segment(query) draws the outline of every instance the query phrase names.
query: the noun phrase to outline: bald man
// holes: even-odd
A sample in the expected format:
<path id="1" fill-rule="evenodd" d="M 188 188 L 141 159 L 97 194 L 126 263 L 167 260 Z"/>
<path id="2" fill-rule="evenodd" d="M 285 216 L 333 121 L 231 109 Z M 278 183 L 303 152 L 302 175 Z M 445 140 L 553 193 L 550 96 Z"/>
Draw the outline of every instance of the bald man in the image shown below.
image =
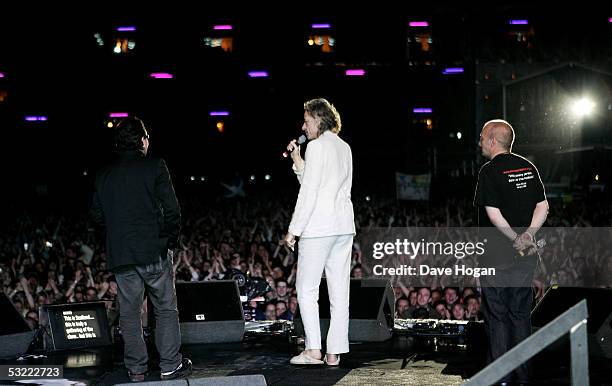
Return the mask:
<path id="1" fill-rule="evenodd" d="M 483 300 L 483 310 L 485 317 L 485 329 L 488 339 L 488 361 L 492 362 L 531 334 L 530 316 L 532 301 L 532 280 L 537 261 L 534 247 L 536 234 L 546 219 L 549 207 L 537 168 L 528 160 L 512 152 L 515 135 L 512 126 L 504 120 L 492 120 L 484 124 L 480 137 L 479 145 L 483 156 L 489 160 L 480 170 L 473 204 L 478 208 L 478 225 L 481 233 L 487 240 L 485 252 L 480 262 L 481 267 L 496 267 L 496 276 L 481 277 Z M 529 383 L 529 370 L 527 364 L 523 364 L 497 382 L 503 383 Z"/>

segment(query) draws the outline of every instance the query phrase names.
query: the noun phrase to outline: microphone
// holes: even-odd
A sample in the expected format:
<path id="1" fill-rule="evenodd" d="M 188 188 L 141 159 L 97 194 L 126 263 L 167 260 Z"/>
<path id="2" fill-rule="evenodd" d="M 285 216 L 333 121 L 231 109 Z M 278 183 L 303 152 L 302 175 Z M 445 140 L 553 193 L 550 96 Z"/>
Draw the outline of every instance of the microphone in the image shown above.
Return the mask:
<path id="1" fill-rule="evenodd" d="M 295 139 L 297 145 L 300 145 L 306 142 L 306 138 L 307 139 L 305 135 L 301 135 L 299 138 Z M 291 153 L 290 151 L 286 150 L 282 153 L 282 157 L 284 158 L 288 158 Z"/>

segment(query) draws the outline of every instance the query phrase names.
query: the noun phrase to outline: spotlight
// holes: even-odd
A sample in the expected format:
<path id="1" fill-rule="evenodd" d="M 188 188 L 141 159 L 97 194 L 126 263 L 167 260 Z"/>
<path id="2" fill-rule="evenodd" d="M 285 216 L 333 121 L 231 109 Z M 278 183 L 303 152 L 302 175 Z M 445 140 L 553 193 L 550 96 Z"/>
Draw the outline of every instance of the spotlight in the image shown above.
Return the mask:
<path id="1" fill-rule="evenodd" d="M 190 179 L 191 181 L 195 181 L 195 176 L 191 176 Z"/>
<path id="2" fill-rule="evenodd" d="M 266 174 L 265 177 L 264 177 L 266 181 L 267 181 L 271 180 L 271 176 L 268 174 Z"/>
<path id="3" fill-rule="evenodd" d="M 462 137 L 462 133 L 461 132 L 457 132 L 456 136 L 458 140 L 459 138 L 459 141 Z"/>
<path id="4" fill-rule="evenodd" d="M 590 99 L 585 97 L 580 99 L 576 100 L 572 103 L 572 110 L 575 115 L 580 117 L 585 116 L 591 114 L 596 104 Z"/>
<path id="5" fill-rule="evenodd" d="M 255 175 L 251 175 L 250 177 L 250 181 L 253 182 L 255 182 L 256 178 L 256 177 Z"/>
<path id="6" fill-rule="evenodd" d="M 371 201 L 371 200 L 370 196 L 366 196 L 365 199 L 367 202 Z"/>
<path id="7" fill-rule="evenodd" d="M 114 125 L 112 121 L 108 121 L 106 125 L 108 128 L 112 128 Z"/>

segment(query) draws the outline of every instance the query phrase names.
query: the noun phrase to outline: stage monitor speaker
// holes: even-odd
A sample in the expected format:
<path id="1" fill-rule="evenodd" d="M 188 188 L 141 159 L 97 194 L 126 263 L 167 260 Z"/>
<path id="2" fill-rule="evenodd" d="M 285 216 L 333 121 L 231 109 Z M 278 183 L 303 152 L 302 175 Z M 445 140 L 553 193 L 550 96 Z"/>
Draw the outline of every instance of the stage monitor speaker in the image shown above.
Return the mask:
<path id="1" fill-rule="evenodd" d="M 193 378 L 163 381 L 143 382 L 139 383 L 139 385 L 146 386 L 266 386 L 267 384 L 265 377 L 261 374 L 254 374 L 250 375 L 244 375 L 220 377 L 197 378 Z M 124 384 L 118 384 L 115 386 L 132 386 L 132 383 L 126 383 Z"/>
<path id="2" fill-rule="evenodd" d="M 393 290 L 388 279 L 351 279 L 350 288 L 349 313 L 349 341 L 380 342 L 390 339 L 392 335 L 394 310 L 395 303 Z M 326 339 L 330 321 L 330 306 L 326 279 L 322 279 L 319 289 L 319 310 L 321 333 L 322 339 Z M 295 326 L 297 334 L 304 334 L 299 306 L 295 319 Z"/>
<path id="3" fill-rule="evenodd" d="M 176 282 L 176 288 L 182 344 L 214 343 L 241 342 L 245 331 L 245 324 L 242 305 L 237 284 L 234 280 L 210 280 L 212 281 L 189 282 Z M 154 313 L 154 307 L 149 299 L 149 325 L 155 328 Z"/>
<path id="4" fill-rule="evenodd" d="M 0 359 L 9 359 L 24 354 L 27 350 L 34 336 L 35 332 L 31 330 L 25 320 L 15 307 L 11 300 L 2 292 L 0 296 Z"/>
<path id="5" fill-rule="evenodd" d="M 113 345 L 112 342 L 105 304 L 102 300 L 95 302 L 86 302 L 49 305 L 42 306 L 39 311 L 40 326 L 45 329 L 44 347 L 48 350 L 66 350 Z"/>
<path id="6" fill-rule="evenodd" d="M 612 303 L 610 300 L 612 297 L 612 289 L 594 288 L 558 287 L 553 285 L 545 294 L 542 299 L 536 306 L 532 312 L 531 316 L 533 329 L 541 328 L 553 320 L 565 311 L 582 300 L 586 298 L 588 311 L 587 328 L 589 343 L 589 354 L 600 357 L 612 358 Z"/>

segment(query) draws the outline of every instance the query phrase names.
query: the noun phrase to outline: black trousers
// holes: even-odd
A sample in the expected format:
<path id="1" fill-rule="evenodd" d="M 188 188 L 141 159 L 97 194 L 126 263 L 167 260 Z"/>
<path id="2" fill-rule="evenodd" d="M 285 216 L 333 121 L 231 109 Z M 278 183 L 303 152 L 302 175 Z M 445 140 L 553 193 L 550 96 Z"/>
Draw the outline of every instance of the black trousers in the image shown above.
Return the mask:
<path id="1" fill-rule="evenodd" d="M 124 343 L 124 362 L 127 369 L 132 373 L 143 373 L 147 371 L 148 355 L 143 335 L 141 317 L 145 288 L 154 306 L 156 323 L 155 336 L 156 345 L 160 355 L 160 367 L 162 372 L 173 371 L 182 361 L 182 356 L 179 351 L 181 344 L 181 340 L 175 286 L 175 277 L 173 269 L 172 253 L 168 250 L 168 256 L 155 264 L 125 266 L 115 272 L 118 289 L 118 294 L 120 313 L 119 319 Z"/>
<path id="2" fill-rule="evenodd" d="M 508 268 L 496 270 L 496 275 L 481 280 L 482 290 L 482 308 L 484 315 L 484 321 L 488 344 L 487 357 L 487 363 L 494 361 L 526 338 L 531 335 L 531 323 L 530 316 L 533 299 L 532 283 L 536 260 L 530 257 L 516 263 Z M 524 363 L 497 382 L 528 382 L 530 377 L 529 363 Z"/>

